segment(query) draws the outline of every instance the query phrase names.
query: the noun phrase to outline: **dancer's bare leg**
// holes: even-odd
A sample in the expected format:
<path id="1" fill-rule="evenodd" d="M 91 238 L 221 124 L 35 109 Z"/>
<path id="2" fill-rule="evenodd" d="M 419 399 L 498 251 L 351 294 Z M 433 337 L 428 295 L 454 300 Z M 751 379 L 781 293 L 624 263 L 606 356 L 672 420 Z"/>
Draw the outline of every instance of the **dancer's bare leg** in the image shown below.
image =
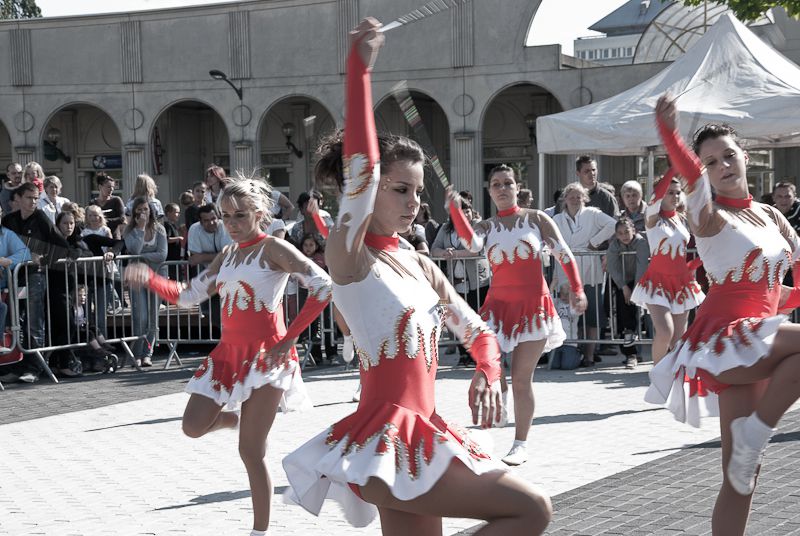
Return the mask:
<path id="1" fill-rule="evenodd" d="M 518 345 L 514 350 L 511 370 L 512 388 L 514 403 L 515 429 L 515 440 L 526 441 L 532 422 L 535 403 L 532 383 L 534 371 L 545 345 L 545 340 L 524 342 Z"/>
<path id="2" fill-rule="evenodd" d="M 389 536 L 412 534 L 416 536 L 439 536 L 441 532 L 441 517 L 455 517 L 485 520 L 489 523 L 476 532 L 476 536 L 504 535 L 503 536 L 542 534 L 552 517 L 552 508 L 549 498 L 536 490 L 525 481 L 509 473 L 497 472 L 476 475 L 457 460 L 453 460 L 443 476 L 428 493 L 409 501 L 401 501 L 392 496 L 386 484 L 377 478 L 371 478 L 366 485 L 360 487 L 361 495 L 365 500 L 378 506 L 381 516 L 383 534 Z M 402 523 L 413 523 L 414 531 Z"/>
<path id="3" fill-rule="evenodd" d="M 651 316 L 653 322 L 654 332 L 652 347 L 652 355 L 653 363 L 657 364 L 669 350 L 676 333 L 675 326 L 673 322 L 673 316 L 666 307 L 648 304 L 648 310 Z"/>
<path id="4" fill-rule="evenodd" d="M 238 422 L 238 418 L 236 414 L 231 412 L 223 412 L 222 407 L 209 398 L 198 394 L 192 394 L 186 406 L 182 421 L 182 428 L 184 433 L 189 437 L 198 438 L 210 432 L 223 428 L 234 428 Z"/>
<path id="5" fill-rule="evenodd" d="M 723 480 L 714 508 L 712 520 L 712 534 L 719 536 L 731 536 L 744 535 L 750 512 L 752 495 L 741 495 L 732 488 L 727 477 L 727 469 L 731 454 L 732 442 L 730 422 L 739 417 L 746 417 L 752 413 L 766 386 L 764 382 L 742 385 L 734 385 L 721 392 L 719 397 L 720 413 L 720 426 L 722 450 L 722 458 Z"/>
<path id="6" fill-rule="evenodd" d="M 271 480 L 265 460 L 267 444 L 267 437 L 274 420 L 275 416 L 283 391 L 269 386 L 264 386 L 253 391 L 249 399 L 242 404 L 242 410 L 239 434 L 239 453 L 247 471 L 250 484 L 254 516 L 253 529 L 265 531 L 269 525 L 270 509 L 273 491 Z"/>
<path id="7" fill-rule="evenodd" d="M 670 350 L 674 348 L 686 331 L 687 328 L 689 312 L 688 311 L 680 314 L 672 314 L 673 333 L 669 348 Z"/>

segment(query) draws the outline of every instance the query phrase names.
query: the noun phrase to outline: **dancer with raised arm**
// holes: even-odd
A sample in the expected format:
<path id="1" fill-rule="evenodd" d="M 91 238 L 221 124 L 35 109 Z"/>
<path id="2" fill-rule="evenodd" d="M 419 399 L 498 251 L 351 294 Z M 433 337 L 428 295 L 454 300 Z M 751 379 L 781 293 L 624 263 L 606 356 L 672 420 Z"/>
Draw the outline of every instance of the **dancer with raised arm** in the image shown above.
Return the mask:
<path id="1" fill-rule="evenodd" d="M 331 281 L 326 273 L 287 242 L 265 235 L 270 222 L 270 188 L 262 181 L 250 179 L 231 179 L 221 192 L 218 201 L 224 225 L 234 243 L 225 247 L 207 268 L 186 285 L 159 276 L 143 265 L 134 265 L 126 271 L 125 278 L 133 287 L 146 287 L 167 301 L 187 308 L 218 294 L 220 298 L 222 323 L 220 342 L 200 366 L 185 389 L 191 394 L 183 418 L 183 431 L 189 437 L 198 438 L 217 429 L 239 427 L 239 451 L 249 476 L 254 513 L 253 535 L 265 534 L 269 523 L 272 483 L 265 461 L 267 436 L 279 407 L 285 411 L 311 406 L 300 376 L 298 357 L 294 345 L 298 336 L 322 311 L 330 299 Z M 291 274 L 310 290 L 303 308 L 287 330 L 282 305 L 285 286 Z M 223 409 L 235 410 L 240 403 L 241 415 Z"/>
<path id="2" fill-rule="evenodd" d="M 425 157 L 418 144 L 404 137 L 375 135 L 369 72 L 383 39 L 376 20 L 367 18 L 351 33 L 352 45 L 347 67 L 346 133 L 343 142 L 335 137 L 322 144 L 316 177 L 337 183 L 342 190 L 337 223 L 329 234 L 325 256 L 333 279 L 334 299 L 352 333 L 363 386 L 357 410 L 287 456 L 283 463 L 291 488 L 289 497 L 316 515 L 327 497 L 341 501 L 347 519 L 356 526 L 366 526 L 378 511 L 384 535 L 441 535 L 443 517 L 469 517 L 489 522 L 475 534 L 541 534 L 552 516 L 549 500 L 520 479 L 508 473 L 461 430 L 444 421 L 435 411 L 434 385 L 438 361 L 437 348 L 443 321 L 454 331 L 478 363 L 468 392 L 474 421 L 489 427 L 499 411 L 499 350 L 495 336 L 459 296 L 430 259 L 400 247 L 398 234 L 411 227 L 420 205 Z"/>
<path id="3" fill-rule="evenodd" d="M 513 168 L 504 165 L 494 168 L 489 175 L 489 194 L 497 209 L 496 216 L 477 223 L 473 229 L 461 210 L 459 198 L 451 190 L 449 206 L 452 220 L 461 239 L 472 252 L 477 253 L 485 246 L 493 276 L 488 293 L 480 311 L 483 318 L 497 334 L 502 352 L 513 353 L 511 370 L 515 423 L 515 441 L 503 461 L 509 465 L 518 465 L 528 460 L 527 439 L 534 413 L 533 374 L 542 353 L 561 346 L 566 336 L 543 275 L 542 257 L 547 249 L 559 260 L 570 283 L 570 303 L 578 314 L 583 313 L 587 302 L 577 265 L 555 222 L 543 212 L 535 209 L 522 209 L 516 204 L 519 187 Z"/>
<path id="4" fill-rule="evenodd" d="M 800 305 L 800 289 L 781 286 L 784 274 L 797 263 L 800 249 L 795 232 L 778 209 L 754 201 L 748 191 L 746 168 L 748 158 L 729 126 L 704 125 L 695 135 L 692 152 L 687 148 L 676 129 L 677 109 L 672 99 L 665 95 L 658 100 L 656 115 L 659 131 L 677 173 L 688 181 L 687 192 L 688 220 L 711 285 L 710 289 L 691 326 L 676 346 L 652 369 L 646 401 L 666 404 L 677 419 L 698 427 L 703 415 L 720 415 L 723 481 L 713 513 L 712 528 L 714 535 L 744 535 L 758 472 L 767 444 L 780 418 L 800 396 L 800 325 L 788 323 L 785 315 L 778 313 Z"/>
<path id="5" fill-rule="evenodd" d="M 698 257 L 687 264 L 686 251 L 691 236 L 684 217 L 677 213 L 676 209 L 681 197 L 681 186 L 673 171 L 669 170 L 655 186 L 652 198 L 645 211 L 645 223 L 651 256 L 647 270 L 633 290 L 630 300 L 648 311 L 652 317 L 655 331 L 652 347 L 652 357 L 655 364 L 679 341 L 686 329 L 689 312 L 701 304 L 705 296 L 695 278 L 694 272 L 700 263 Z"/>

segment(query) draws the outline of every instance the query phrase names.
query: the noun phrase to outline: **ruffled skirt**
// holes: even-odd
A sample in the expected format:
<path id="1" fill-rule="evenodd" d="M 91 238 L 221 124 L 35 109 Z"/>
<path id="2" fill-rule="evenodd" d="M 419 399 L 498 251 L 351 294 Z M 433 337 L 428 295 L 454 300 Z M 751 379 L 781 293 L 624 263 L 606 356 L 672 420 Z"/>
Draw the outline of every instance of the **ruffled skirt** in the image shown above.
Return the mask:
<path id="1" fill-rule="evenodd" d="M 680 314 L 691 310 L 699 306 L 705 300 L 705 295 L 696 281 L 688 274 L 674 274 L 647 271 L 636 285 L 631 296 L 631 301 L 645 309 L 650 305 L 665 307 L 673 314 Z"/>
<path id="2" fill-rule="evenodd" d="M 454 427 L 435 414 L 428 417 L 404 407 L 386 402 L 364 403 L 363 408 L 313 438 L 283 459 L 283 463 L 291 488 L 284 496 L 287 502 L 299 504 L 314 515 L 318 515 L 326 498 L 339 503 L 347 520 L 356 527 L 363 527 L 370 523 L 377 513 L 376 507 L 364 501 L 350 488 L 350 484 L 365 485 L 370 478 L 378 478 L 387 484 L 393 496 L 400 500 L 411 500 L 428 492 L 447 470 L 453 459 L 457 459 L 476 474 L 505 469 L 469 438 L 465 430 Z"/>
<path id="3" fill-rule="evenodd" d="M 740 318 L 729 322 L 715 322 L 712 315 L 704 318 L 698 317 L 675 348 L 662 359 L 649 373 L 651 383 L 644 398 L 647 402 L 666 405 L 677 420 L 699 428 L 702 416 L 719 416 L 718 394 L 729 385 L 716 381 L 716 376 L 730 369 L 752 366 L 768 355 L 778 330 L 787 319 L 785 315 Z"/>
<path id="4" fill-rule="evenodd" d="M 496 334 L 502 352 L 511 353 L 522 342 L 546 340 L 543 352 L 547 352 L 562 345 L 566 337 L 564 330 L 550 295 L 529 287 L 501 286 L 503 287 L 491 287 L 480 310 L 482 318 Z"/>
<path id="5" fill-rule="evenodd" d="M 242 403 L 249 399 L 253 390 L 268 385 L 284 391 L 280 404 L 280 409 L 285 412 L 313 407 L 300 374 L 300 369 L 296 351 L 293 348 L 290 360 L 282 366 L 271 366 L 266 360 L 266 353 L 263 340 L 237 344 L 227 343 L 223 339 L 203 362 L 190 380 L 185 390 L 191 394 L 199 394 L 212 399 L 219 405 L 234 410 Z"/>

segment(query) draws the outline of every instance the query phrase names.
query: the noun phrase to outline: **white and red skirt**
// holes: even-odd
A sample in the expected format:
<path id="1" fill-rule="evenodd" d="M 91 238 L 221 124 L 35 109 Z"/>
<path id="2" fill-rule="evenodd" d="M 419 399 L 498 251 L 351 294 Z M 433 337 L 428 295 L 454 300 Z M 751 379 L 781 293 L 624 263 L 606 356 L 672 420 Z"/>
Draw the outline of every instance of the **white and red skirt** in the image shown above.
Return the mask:
<path id="1" fill-rule="evenodd" d="M 544 294 L 539 286 L 496 286 L 492 285 L 480 310 L 481 317 L 496 334 L 502 352 L 511 353 L 522 342 L 545 340 L 544 353 L 560 346 L 567 338 L 549 292 Z"/>
<path id="2" fill-rule="evenodd" d="M 705 295 L 695 279 L 693 272 L 687 268 L 685 258 L 679 257 L 673 259 L 665 255 L 654 255 L 645 273 L 635 287 L 631 296 L 631 301 L 646 310 L 649 304 L 666 308 L 673 314 L 681 314 L 697 307 L 704 301 Z"/>
<path id="3" fill-rule="evenodd" d="M 313 438 L 284 458 L 283 466 L 291 486 L 285 497 L 286 502 L 298 504 L 314 515 L 318 515 L 326 498 L 338 502 L 348 522 L 357 527 L 367 526 L 376 516 L 377 508 L 360 497 L 357 486 L 365 485 L 370 478 L 378 478 L 386 483 L 394 497 L 405 502 L 428 492 L 447 470 L 453 459 L 457 459 L 476 474 L 506 470 L 467 435 L 467 431 L 447 423 L 435 413 L 427 416 L 402 406 L 386 402 L 373 401 L 368 404 L 360 404 L 359 410 Z"/>
<path id="4" fill-rule="evenodd" d="M 780 296 L 780 285 L 775 292 L 767 293 L 762 289 L 760 294 L 744 289 L 713 289 L 700 309 L 696 318 L 675 348 L 662 359 L 649 373 L 651 383 L 644 398 L 648 402 L 667 405 L 677 420 L 699 428 L 702 416 L 719 416 L 718 394 L 729 386 L 718 380 L 717 376 L 726 371 L 739 367 L 750 367 L 768 356 L 778 330 L 788 320 L 786 315 L 776 314 L 777 302 Z"/>
<path id="5" fill-rule="evenodd" d="M 212 399 L 218 404 L 232 410 L 250 398 L 253 390 L 268 385 L 284 391 L 280 404 L 281 411 L 290 411 L 310 408 L 312 405 L 301 377 L 297 351 L 292 347 L 290 360 L 280 366 L 274 366 L 267 362 L 267 350 L 283 338 L 277 334 L 270 337 L 247 340 L 243 335 L 224 330 L 220 342 L 198 368 L 184 390 L 191 394 L 198 394 Z"/>

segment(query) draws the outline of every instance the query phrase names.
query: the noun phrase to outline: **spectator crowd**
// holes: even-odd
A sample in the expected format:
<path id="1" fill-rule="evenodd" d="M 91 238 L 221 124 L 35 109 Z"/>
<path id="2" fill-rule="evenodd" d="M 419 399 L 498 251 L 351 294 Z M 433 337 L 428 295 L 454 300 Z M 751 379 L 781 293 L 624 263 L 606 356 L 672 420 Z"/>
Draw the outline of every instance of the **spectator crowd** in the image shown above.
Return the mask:
<path id="1" fill-rule="evenodd" d="M 138 336 L 131 346 L 137 366 L 150 367 L 156 344 L 161 303 L 142 290 L 122 289 L 120 254 L 130 255 L 166 276 L 184 281 L 201 271 L 230 242 L 215 201 L 228 180 L 224 168 L 214 165 L 174 202 L 161 205 L 155 180 L 146 174 L 137 176 L 129 199 L 118 197 L 116 179 L 102 172 L 95 175 L 97 194 L 84 205 L 62 197 L 62 183 L 57 176 L 47 176 L 37 162 L 8 164 L 0 195 L 0 268 L 13 270 L 22 263 L 17 285 L 25 288 L 20 308 L 21 344 L 26 349 L 67 346 L 77 341 L 87 343 L 80 349 L 57 349 L 48 355 L 50 369 L 66 379 L 88 372 L 111 372 L 118 366 L 117 349 L 108 342 L 108 315 L 129 310 L 131 331 Z M 645 205 L 641 184 L 633 179 L 623 183 L 618 198 L 614 186 L 599 179 L 596 161 L 588 155 L 576 159 L 576 180 L 555 193 L 553 205 L 544 211 L 551 216 L 576 257 L 589 305 L 585 313 L 577 315 L 567 302 L 568 284 L 560 266 L 545 259 L 546 274 L 567 338 L 594 341 L 579 345 L 570 343 L 549 353 L 549 367 L 571 369 L 601 360 L 603 355 L 617 355 L 614 345 L 597 343 L 611 339 L 624 341 L 620 347 L 626 366 L 633 369 L 642 358 L 637 337 L 652 330 L 646 314 L 630 301 L 631 293 L 649 263 L 649 248 L 645 231 Z M 484 255 L 474 256 L 461 244 L 452 221 L 436 222 L 428 203 L 422 203 L 416 220 L 403 239 L 406 246 L 437 259 L 454 286 L 477 311 L 491 281 L 491 270 Z M 321 221 L 330 228 L 334 224 L 320 191 L 303 192 L 294 203 L 278 190 L 273 190 L 273 219 L 267 234 L 286 239 L 325 270 L 325 235 L 309 212 L 309 202 L 315 200 Z M 0 381 L 35 383 L 44 372 L 43 362 L 30 353 L 18 353 L 14 359 L 0 360 Z M 767 201 L 777 207 L 800 233 L 800 204 L 793 179 L 778 181 Z M 307 334 L 313 358 L 333 360 L 337 353 L 332 338 L 321 337 L 319 320 Z M 0 356 L 12 354 L 8 308 L 8 276 L 0 278 L 0 324 L 5 330 Z M 306 297 L 305 289 L 290 280 L 285 307 L 290 322 Z M 473 208 L 471 192 L 461 191 L 463 212 L 474 224 L 482 218 Z M 219 301 L 213 299 L 200 307 L 219 326 Z M 534 205 L 533 192 L 523 188 L 518 193 L 518 206 L 528 209 Z M 94 257 L 79 269 L 69 268 L 69 261 Z M 460 348 L 462 366 L 471 363 L 464 349 Z M 180 266 L 165 267 L 165 261 L 186 261 Z M 793 285 L 791 272 L 785 284 Z"/>

